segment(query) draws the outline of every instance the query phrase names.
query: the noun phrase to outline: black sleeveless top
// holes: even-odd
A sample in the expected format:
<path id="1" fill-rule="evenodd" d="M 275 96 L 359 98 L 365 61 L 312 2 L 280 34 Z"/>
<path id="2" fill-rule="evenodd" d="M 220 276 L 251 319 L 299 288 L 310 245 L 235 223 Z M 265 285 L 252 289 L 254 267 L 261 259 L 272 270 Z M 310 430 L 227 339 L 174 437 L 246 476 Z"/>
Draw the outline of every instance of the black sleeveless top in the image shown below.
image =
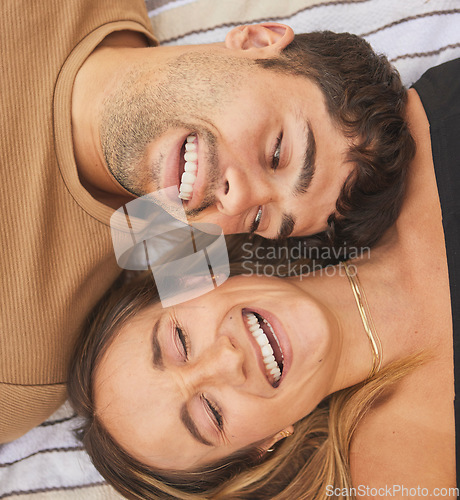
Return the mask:
<path id="1" fill-rule="evenodd" d="M 450 288 L 453 331 L 455 391 L 456 395 L 454 404 L 456 435 L 457 488 L 460 483 L 460 58 L 428 70 L 413 87 L 420 97 L 429 121 L 434 166 L 442 213 L 442 219 L 446 248 Z"/>

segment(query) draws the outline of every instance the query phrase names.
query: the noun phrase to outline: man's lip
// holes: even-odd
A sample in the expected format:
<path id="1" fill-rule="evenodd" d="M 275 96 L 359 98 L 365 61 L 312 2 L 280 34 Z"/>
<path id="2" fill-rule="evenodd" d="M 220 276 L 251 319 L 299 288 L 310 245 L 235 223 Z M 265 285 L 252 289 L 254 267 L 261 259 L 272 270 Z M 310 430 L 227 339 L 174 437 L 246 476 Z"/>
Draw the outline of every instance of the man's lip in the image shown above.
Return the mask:
<path id="1" fill-rule="evenodd" d="M 283 369 L 280 380 L 278 382 L 276 388 L 279 388 L 286 376 L 292 363 L 292 350 L 290 342 L 284 329 L 278 318 L 273 314 L 265 310 L 258 307 L 247 307 L 241 310 L 244 324 L 256 356 L 259 367 L 264 377 L 270 385 L 272 387 L 273 387 L 267 378 L 265 365 L 263 359 L 260 347 L 250 331 L 245 314 L 250 312 L 255 313 L 264 318 L 269 322 L 275 332 L 277 338 L 283 353 Z"/>
<path id="2" fill-rule="evenodd" d="M 198 157 L 197 162 L 197 166 L 196 179 L 193 186 L 193 191 L 191 199 L 187 201 L 186 206 L 187 209 L 192 210 L 197 208 L 201 205 L 204 198 L 206 187 L 207 170 L 208 166 L 206 162 L 206 144 L 201 135 L 195 132 L 197 148 L 197 153 Z"/>
<path id="3" fill-rule="evenodd" d="M 193 186 L 193 190 L 191 199 L 184 202 L 185 207 L 189 210 L 199 207 L 204 197 L 206 173 L 205 152 L 205 144 L 198 133 L 194 131 L 190 131 L 185 134 L 181 134 L 178 140 L 174 143 L 166 162 L 165 166 L 164 187 L 177 186 L 179 194 L 181 179 L 184 169 L 185 161 L 183 157 L 184 151 L 184 144 L 188 136 L 192 135 L 196 135 L 197 151 L 198 157 L 197 164 L 198 166 L 196 175 L 197 177 Z"/>
<path id="4" fill-rule="evenodd" d="M 177 186 L 177 195 L 179 192 L 181 172 L 181 159 L 180 161 L 181 150 L 184 143 L 190 132 L 188 132 L 180 135 L 176 141 L 174 141 L 165 162 L 165 170 L 163 178 L 163 183 L 162 188 L 167 188 L 173 186 Z M 177 201 L 177 196 L 173 201 Z"/>

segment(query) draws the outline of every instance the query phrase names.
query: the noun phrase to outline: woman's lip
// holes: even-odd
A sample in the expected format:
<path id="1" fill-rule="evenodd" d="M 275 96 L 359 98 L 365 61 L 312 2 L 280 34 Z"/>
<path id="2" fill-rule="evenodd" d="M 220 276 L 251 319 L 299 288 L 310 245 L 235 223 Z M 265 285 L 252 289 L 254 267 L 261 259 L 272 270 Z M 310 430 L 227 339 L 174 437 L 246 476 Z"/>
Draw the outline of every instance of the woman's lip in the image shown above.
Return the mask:
<path id="1" fill-rule="evenodd" d="M 279 342 L 283 355 L 283 369 L 281 377 L 277 384 L 276 388 L 279 388 L 286 376 L 292 363 L 292 350 L 290 342 L 284 329 L 281 323 L 275 315 L 265 310 L 258 307 L 247 307 L 241 310 L 244 324 L 252 345 L 255 351 L 259 367 L 268 383 L 265 366 L 260 348 L 249 329 L 245 313 L 251 312 L 263 317 L 269 322 L 273 329 Z"/>
<path id="2" fill-rule="evenodd" d="M 271 387 L 273 387 L 269 380 L 268 380 L 264 362 L 263 361 L 261 350 L 259 345 L 258 345 L 249 329 L 246 316 L 245 317 L 245 313 L 253 310 L 248 308 L 242 310 L 242 318 L 245 329 L 249 337 L 250 341 L 252 347 L 260 370 L 264 378 Z"/>

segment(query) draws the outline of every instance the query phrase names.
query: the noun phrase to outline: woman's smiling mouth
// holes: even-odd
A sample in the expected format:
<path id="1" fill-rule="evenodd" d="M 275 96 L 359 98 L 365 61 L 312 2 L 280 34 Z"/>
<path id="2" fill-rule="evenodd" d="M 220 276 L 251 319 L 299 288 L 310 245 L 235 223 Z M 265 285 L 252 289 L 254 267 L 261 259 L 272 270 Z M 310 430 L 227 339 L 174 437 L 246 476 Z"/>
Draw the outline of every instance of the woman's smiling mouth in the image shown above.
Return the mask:
<path id="1" fill-rule="evenodd" d="M 273 387 L 277 387 L 282 375 L 284 364 L 284 355 L 279 341 L 271 324 L 259 314 L 252 311 L 243 310 L 243 314 L 249 330 L 255 340 L 260 347 L 261 355 L 265 369 L 265 374 L 269 382 Z"/>

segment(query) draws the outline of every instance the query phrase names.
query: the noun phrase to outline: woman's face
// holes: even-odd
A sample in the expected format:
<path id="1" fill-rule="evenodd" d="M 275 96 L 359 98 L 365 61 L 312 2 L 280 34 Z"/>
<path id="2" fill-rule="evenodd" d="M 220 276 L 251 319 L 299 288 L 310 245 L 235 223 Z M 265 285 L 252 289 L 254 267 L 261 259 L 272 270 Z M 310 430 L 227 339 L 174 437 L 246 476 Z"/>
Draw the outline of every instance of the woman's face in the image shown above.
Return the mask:
<path id="1" fill-rule="evenodd" d="M 98 416 L 114 439 L 129 453 L 143 463 L 160 468 L 178 470 L 195 469 L 218 460 L 254 443 L 271 443 L 274 436 L 311 412 L 322 399 L 334 390 L 332 386 L 336 373 L 341 342 L 338 325 L 333 314 L 292 282 L 273 277 L 234 277 L 212 292 L 166 310 L 158 304 L 143 310 L 120 330 L 101 361 L 95 375 L 95 399 Z"/>

